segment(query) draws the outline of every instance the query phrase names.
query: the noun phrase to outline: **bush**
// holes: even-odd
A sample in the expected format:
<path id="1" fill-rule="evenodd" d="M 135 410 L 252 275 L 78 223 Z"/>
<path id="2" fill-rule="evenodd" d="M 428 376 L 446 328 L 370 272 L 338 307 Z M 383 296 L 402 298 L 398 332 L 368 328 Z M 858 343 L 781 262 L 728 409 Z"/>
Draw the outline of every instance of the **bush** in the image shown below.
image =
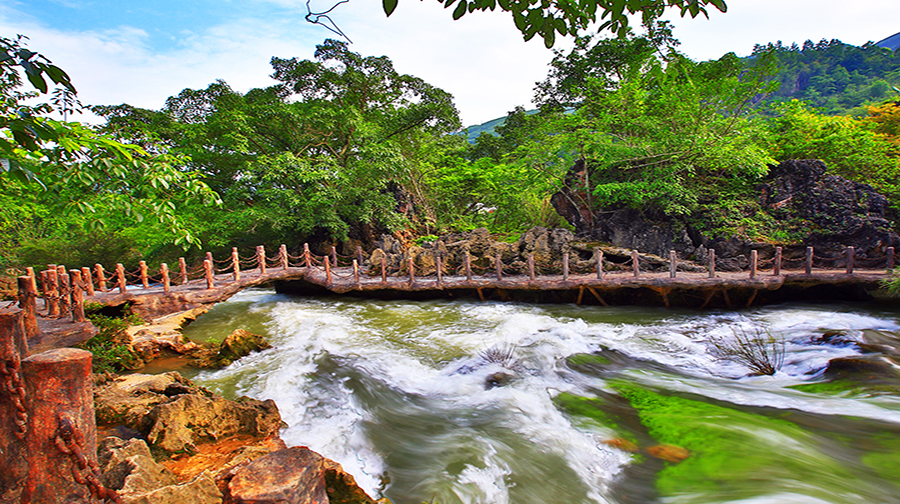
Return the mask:
<path id="1" fill-rule="evenodd" d="M 735 330 L 734 339 L 713 339 L 712 343 L 716 354 L 719 358 L 740 363 L 758 374 L 765 375 L 774 375 L 783 365 L 785 353 L 785 342 L 783 337 L 774 335 L 765 329 L 756 328 L 751 332 L 740 330 Z"/>

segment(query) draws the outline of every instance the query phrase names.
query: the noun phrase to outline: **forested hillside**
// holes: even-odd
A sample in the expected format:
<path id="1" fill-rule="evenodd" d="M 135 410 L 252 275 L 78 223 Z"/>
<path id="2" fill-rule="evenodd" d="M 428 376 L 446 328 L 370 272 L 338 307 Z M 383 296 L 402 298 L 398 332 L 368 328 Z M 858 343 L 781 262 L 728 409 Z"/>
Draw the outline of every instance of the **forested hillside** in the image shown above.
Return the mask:
<path id="1" fill-rule="evenodd" d="M 682 218 L 704 234 L 775 243 L 797 243 L 811 230 L 809 221 L 780 222 L 759 200 L 757 188 L 775 163 L 789 159 L 822 158 L 831 173 L 869 184 L 888 196 L 893 211 L 900 209 L 900 103 L 890 85 L 899 76 L 893 52 L 874 47 L 854 48 L 835 41 L 796 48 L 759 46 L 749 60 L 728 54 L 717 60 L 698 62 L 681 53 L 669 26 L 660 22 L 644 33 L 609 39 L 578 38 L 571 52 L 557 51 L 546 79 L 535 87 L 537 113 L 518 107 L 493 130 L 466 141 L 451 94 L 414 76 L 397 73 L 388 57 L 354 54 L 346 43 L 328 40 L 311 57 L 272 57 L 273 86 L 240 93 L 221 80 L 171 97 L 159 111 L 124 104 L 92 107 L 109 121 L 97 131 L 74 122 L 49 120 L 51 109 L 70 114 L 79 108 L 73 87 L 52 91 L 22 80 L 12 68 L 39 56 L 4 38 L 9 58 L 1 62 L 5 142 L 0 213 L 1 267 L 54 263 L 91 264 L 108 260 L 170 262 L 178 256 L 199 257 L 201 249 L 225 253 L 235 246 L 287 244 L 295 249 L 304 242 L 352 249 L 388 232 L 412 241 L 449 231 L 487 227 L 491 232 L 515 235 L 534 226 L 567 226 L 550 201 L 557 194 L 577 194 L 581 204 L 596 210 L 631 207 L 645 215 Z M 822 103 L 857 109 L 859 118 L 821 112 Z M 809 101 L 794 100 L 786 89 L 804 93 Z M 586 168 L 579 176 L 570 170 L 576 163 Z"/>

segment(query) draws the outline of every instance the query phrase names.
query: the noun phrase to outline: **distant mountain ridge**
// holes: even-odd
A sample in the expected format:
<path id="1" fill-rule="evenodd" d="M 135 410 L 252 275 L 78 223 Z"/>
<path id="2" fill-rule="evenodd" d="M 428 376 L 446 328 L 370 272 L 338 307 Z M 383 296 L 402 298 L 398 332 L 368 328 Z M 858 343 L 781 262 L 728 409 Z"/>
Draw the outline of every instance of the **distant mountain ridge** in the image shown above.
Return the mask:
<path id="1" fill-rule="evenodd" d="M 900 32 L 897 33 L 878 42 L 875 44 L 878 46 L 890 49 L 896 52 L 900 46 Z"/>

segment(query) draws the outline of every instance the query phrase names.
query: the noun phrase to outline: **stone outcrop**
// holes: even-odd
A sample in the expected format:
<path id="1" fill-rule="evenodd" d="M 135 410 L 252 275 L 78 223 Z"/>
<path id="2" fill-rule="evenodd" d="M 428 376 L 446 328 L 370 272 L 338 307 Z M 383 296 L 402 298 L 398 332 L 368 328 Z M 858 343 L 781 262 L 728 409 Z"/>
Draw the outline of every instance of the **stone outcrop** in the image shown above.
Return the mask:
<path id="1" fill-rule="evenodd" d="M 596 271 L 595 249 L 604 253 L 604 269 L 610 271 L 621 269 L 631 261 L 631 250 L 590 239 L 580 238 L 569 230 L 535 227 L 525 232 L 513 243 L 496 240 L 487 229 L 482 228 L 464 233 L 452 233 L 441 236 L 437 240 L 406 248 L 391 235 L 384 235 L 375 244 L 376 248 L 369 257 L 364 269 L 369 275 L 376 276 L 381 274 L 382 258 L 389 274 L 408 276 L 408 260 L 412 257 L 416 275 L 430 275 L 435 273 L 438 255 L 442 258 L 442 273 L 446 275 L 465 275 L 465 258 L 468 253 L 474 274 L 493 273 L 499 255 L 505 274 L 527 274 L 529 254 L 534 256 L 536 274 L 560 274 L 562 267 L 562 256 L 569 253 L 569 267 L 571 273 L 586 273 Z M 640 250 L 641 267 L 645 272 L 668 268 L 668 259 Z M 686 261 L 680 261 L 677 267 L 683 271 L 700 271 L 704 268 Z"/>
<path id="2" fill-rule="evenodd" d="M 814 246 L 818 265 L 829 267 L 839 267 L 846 263 L 843 254 L 846 246 L 856 246 L 856 256 L 861 265 L 867 260 L 883 260 L 887 246 L 900 247 L 900 240 L 888 218 L 888 201 L 871 187 L 827 173 L 825 165 L 819 160 L 791 160 L 772 167 L 766 179 L 758 187 L 760 205 L 780 223 L 801 222 L 809 232 L 799 243 L 783 244 L 785 261 L 803 258 L 807 246 Z M 577 183 L 571 183 L 572 188 L 554 194 L 552 202 L 557 211 L 575 227 L 577 236 L 583 239 L 594 240 L 665 257 L 673 249 L 682 257 L 704 263 L 708 249 L 715 249 L 717 254 L 717 268 L 724 271 L 747 268 L 751 250 L 757 250 L 762 261 L 774 257 L 774 244 L 751 242 L 743 239 L 707 236 L 689 224 L 690 220 L 626 207 L 591 209 L 588 196 Z M 569 182 L 575 182 L 587 178 L 583 162 L 577 162 L 570 171 Z M 704 219 L 695 215 L 692 220 Z"/>
<path id="3" fill-rule="evenodd" d="M 260 438 L 277 435 L 282 423 L 275 403 L 270 400 L 262 401 L 246 398 L 236 401 L 230 401 L 190 382 L 174 372 L 158 375 L 129 375 L 98 384 L 94 396 L 98 422 L 108 427 L 120 425 L 140 433 L 154 450 L 170 454 L 195 450 L 198 444 L 237 435 L 247 435 Z"/>

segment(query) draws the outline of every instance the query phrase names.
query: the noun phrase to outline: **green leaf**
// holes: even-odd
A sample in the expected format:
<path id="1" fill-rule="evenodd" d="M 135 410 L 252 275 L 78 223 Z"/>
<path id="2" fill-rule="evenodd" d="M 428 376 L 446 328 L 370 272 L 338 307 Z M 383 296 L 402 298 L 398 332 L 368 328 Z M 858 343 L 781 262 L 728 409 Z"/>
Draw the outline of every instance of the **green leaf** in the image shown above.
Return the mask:
<path id="1" fill-rule="evenodd" d="M 397 6 L 399 0 L 383 0 L 383 8 L 386 15 L 389 16 L 393 13 Z"/>
<path id="2" fill-rule="evenodd" d="M 460 19 L 466 12 L 468 4 L 466 0 L 461 0 L 457 6 L 452 15 L 453 19 L 456 20 Z"/>

